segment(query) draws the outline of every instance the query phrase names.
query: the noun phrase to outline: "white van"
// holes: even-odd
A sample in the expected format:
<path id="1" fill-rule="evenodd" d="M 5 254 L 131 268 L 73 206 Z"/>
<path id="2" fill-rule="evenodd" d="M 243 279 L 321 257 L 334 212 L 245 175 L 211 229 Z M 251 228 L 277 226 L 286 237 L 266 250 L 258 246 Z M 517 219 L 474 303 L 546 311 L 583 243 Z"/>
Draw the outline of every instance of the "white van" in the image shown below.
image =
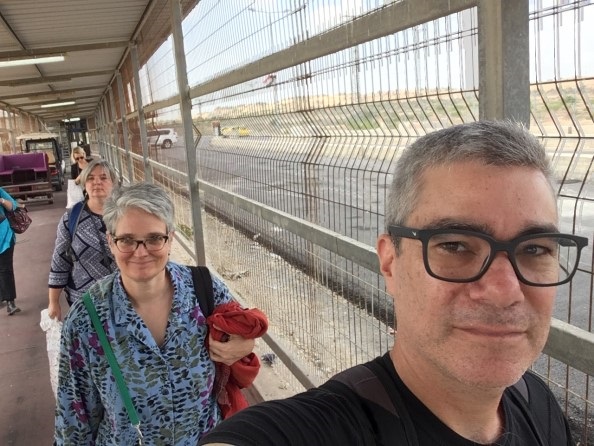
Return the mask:
<path id="1" fill-rule="evenodd" d="M 172 128 L 163 128 L 159 129 L 147 129 L 148 144 L 152 146 L 153 145 L 160 145 L 162 148 L 167 149 L 171 148 L 175 144 L 176 144 L 178 139 L 176 131 Z"/>

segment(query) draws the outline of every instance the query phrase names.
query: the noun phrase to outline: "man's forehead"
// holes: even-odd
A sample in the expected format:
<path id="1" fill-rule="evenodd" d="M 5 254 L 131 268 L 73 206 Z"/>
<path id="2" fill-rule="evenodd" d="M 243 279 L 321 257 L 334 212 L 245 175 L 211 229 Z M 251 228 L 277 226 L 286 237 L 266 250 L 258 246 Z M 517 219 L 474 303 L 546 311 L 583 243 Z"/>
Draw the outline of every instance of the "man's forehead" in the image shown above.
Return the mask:
<path id="1" fill-rule="evenodd" d="M 482 227 L 487 233 L 492 231 L 503 222 L 507 224 L 516 223 L 520 232 L 523 227 L 540 226 L 554 228 L 557 224 L 557 199 L 548 181 L 542 172 L 537 169 L 520 166 L 502 166 L 488 165 L 470 161 L 461 161 L 445 165 L 428 167 L 422 174 L 413 210 L 408 219 L 408 224 L 437 227 L 472 226 L 478 230 Z"/>

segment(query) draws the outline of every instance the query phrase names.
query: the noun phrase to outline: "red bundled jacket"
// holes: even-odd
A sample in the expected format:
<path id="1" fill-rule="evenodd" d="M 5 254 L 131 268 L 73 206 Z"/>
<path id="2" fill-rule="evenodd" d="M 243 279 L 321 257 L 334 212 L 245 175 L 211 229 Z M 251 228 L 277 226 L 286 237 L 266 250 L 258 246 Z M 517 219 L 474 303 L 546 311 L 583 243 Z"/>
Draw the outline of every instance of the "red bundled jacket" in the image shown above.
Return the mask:
<path id="1" fill-rule="evenodd" d="M 220 362 L 215 362 L 216 373 L 213 391 L 222 413 L 223 418 L 227 418 L 242 409 L 249 406 L 240 389 L 250 386 L 259 372 L 260 364 L 258 358 L 253 352 L 229 366 Z M 213 312 L 207 319 L 210 333 L 215 340 L 223 341 L 227 334 L 236 334 L 249 339 L 260 337 L 267 332 L 268 322 L 266 315 L 258 309 L 244 309 L 236 301 L 217 306 Z M 206 341 L 208 349 L 208 337 Z"/>

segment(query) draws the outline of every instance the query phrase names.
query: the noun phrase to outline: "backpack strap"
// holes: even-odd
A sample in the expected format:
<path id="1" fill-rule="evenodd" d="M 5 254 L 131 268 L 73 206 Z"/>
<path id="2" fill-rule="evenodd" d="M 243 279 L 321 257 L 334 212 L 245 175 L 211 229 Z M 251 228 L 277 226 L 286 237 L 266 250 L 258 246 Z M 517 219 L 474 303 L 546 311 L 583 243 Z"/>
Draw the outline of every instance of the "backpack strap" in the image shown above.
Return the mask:
<path id="1" fill-rule="evenodd" d="M 389 391 L 384 383 L 389 383 L 393 379 L 381 364 L 371 363 L 357 365 L 342 372 L 332 378 L 344 384 L 350 388 L 362 398 L 372 402 L 380 406 L 401 420 L 401 424 L 399 423 L 389 426 L 390 432 L 389 436 L 395 445 L 403 445 L 418 446 L 418 440 L 416 431 L 400 395 L 396 389 Z"/>
<path id="2" fill-rule="evenodd" d="M 350 388 L 361 397 L 374 402 L 392 414 L 398 417 L 398 413 L 396 408 L 390 399 L 383 385 L 374 372 L 364 365 L 360 364 L 345 370 L 334 376 L 332 379 L 341 382 Z"/>
<path id="3" fill-rule="evenodd" d="M 68 219 L 68 229 L 70 236 L 70 245 L 66 253 L 69 257 L 73 263 L 78 261 L 78 257 L 74 251 L 72 247 L 72 242 L 74 239 L 74 235 L 81 217 L 82 211 L 86 202 L 82 201 L 78 202 L 71 208 Z M 66 293 L 68 302 L 70 303 L 67 291 Z"/>
<path id="4" fill-rule="evenodd" d="M 69 216 L 68 227 L 71 239 L 72 240 L 76 231 L 82 212 L 82 210 L 85 204 L 85 201 L 81 201 L 76 203 L 72 208 Z"/>
<path id="5" fill-rule="evenodd" d="M 527 384 L 525 379 L 523 375 L 519 381 L 515 383 L 512 387 L 515 388 L 524 399 L 529 406 L 530 404 L 530 396 L 528 390 Z"/>
<path id="6" fill-rule="evenodd" d="M 208 268 L 204 266 L 189 266 L 191 271 L 196 298 L 203 314 L 206 318 L 212 314 L 214 310 L 214 295 L 212 278 Z"/>
<path id="7" fill-rule="evenodd" d="M 521 407 L 529 424 L 531 424 L 535 433 L 539 438 L 540 444 L 558 444 L 550 441 L 552 430 L 558 428 L 552 420 L 551 407 L 550 399 L 547 390 L 543 388 L 539 389 L 533 386 L 529 389 L 528 382 L 530 371 L 522 376 L 518 382 L 509 387 L 509 394 L 514 401 Z M 563 428 L 558 432 L 563 432 Z"/>

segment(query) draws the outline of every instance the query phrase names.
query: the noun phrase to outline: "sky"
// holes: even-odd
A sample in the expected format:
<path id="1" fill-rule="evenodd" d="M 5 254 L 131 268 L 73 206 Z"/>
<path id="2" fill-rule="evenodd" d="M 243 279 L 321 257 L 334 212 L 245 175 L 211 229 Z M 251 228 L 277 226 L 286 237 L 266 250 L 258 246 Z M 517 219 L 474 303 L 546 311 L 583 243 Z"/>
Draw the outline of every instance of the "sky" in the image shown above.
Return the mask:
<path id="1" fill-rule="evenodd" d="M 448 88 L 454 90 L 477 88 L 476 62 L 477 58 L 476 36 L 471 36 L 471 29 L 476 26 L 476 14 L 473 10 L 434 21 L 312 62 L 307 68 L 316 76 L 311 81 L 319 92 L 368 95 L 390 90 L 414 91 Z M 202 0 L 183 22 L 189 86 L 197 85 L 235 68 L 291 45 L 295 39 L 317 34 L 380 6 L 383 0 L 235 0 L 231 2 L 220 0 Z M 530 82 L 541 82 L 594 76 L 594 58 L 590 49 L 594 36 L 594 6 L 588 1 L 580 1 L 583 7 L 576 9 L 576 2 L 565 0 L 530 0 Z M 143 95 L 150 102 L 166 99 L 177 93 L 171 38 L 150 59 L 140 72 Z M 275 74 L 281 97 L 300 94 L 291 81 L 301 70 L 291 68 Z M 225 101 L 229 105 L 246 102 L 246 96 Z M 259 88 L 264 79 L 251 81 L 252 87 Z M 262 100 L 251 92 L 249 101 Z M 564 8 L 562 13 L 556 13 L 559 7 Z M 268 91 L 262 97 L 269 97 Z"/>

